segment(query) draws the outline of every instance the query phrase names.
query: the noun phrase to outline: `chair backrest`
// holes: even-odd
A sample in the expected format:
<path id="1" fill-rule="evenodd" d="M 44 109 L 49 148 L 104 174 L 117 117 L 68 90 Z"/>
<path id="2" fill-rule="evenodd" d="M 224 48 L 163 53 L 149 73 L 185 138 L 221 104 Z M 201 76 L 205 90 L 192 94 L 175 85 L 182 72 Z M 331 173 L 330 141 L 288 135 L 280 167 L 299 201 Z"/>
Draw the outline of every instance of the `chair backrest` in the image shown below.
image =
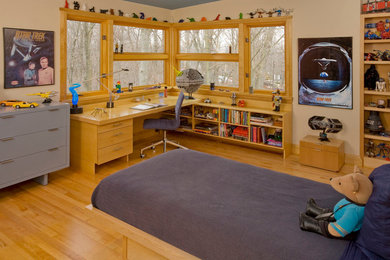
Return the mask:
<path id="1" fill-rule="evenodd" d="M 178 97 L 177 102 L 175 108 L 175 116 L 176 124 L 177 122 L 179 126 L 180 124 L 180 120 L 181 108 L 184 98 L 184 93 L 181 91 Z"/>

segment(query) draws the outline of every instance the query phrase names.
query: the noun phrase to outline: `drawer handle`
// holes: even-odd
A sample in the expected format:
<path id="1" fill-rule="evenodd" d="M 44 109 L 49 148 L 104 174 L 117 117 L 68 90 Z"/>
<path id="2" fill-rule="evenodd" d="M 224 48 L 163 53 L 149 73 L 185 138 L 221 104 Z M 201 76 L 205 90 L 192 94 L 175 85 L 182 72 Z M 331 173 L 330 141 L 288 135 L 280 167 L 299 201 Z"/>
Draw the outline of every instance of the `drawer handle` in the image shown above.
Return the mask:
<path id="1" fill-rule="evenodd" d="M 56 108 L 51 108 L 53 109 L 49 109 L 48 111 L 53 112 L 54 111 L 58 111 L 60 109 Z"/>
<path id="2" fill-rule="evenodd" d="M 14 118 L 14 116 L 12 115 L 7 115 L 9 116 L 4 116 L 0 117 L 1 119 L 5 119 Z"/>
<path id="3" fill-rule="evenodd" d="M 50 129 L 47 131 L 51 132 L 58 131 L 60 129 L 58 128 L 52 128 L 54 129 Z"/>
<path id="4" fill-rule="evenodd" d="M 60 148 L 53 148 L 51 149 L 47 150 L 50 152 L 56 151 Z"/>
<path id="5" fill-rule="evenodd" d="M 12 137 L 7 138 L 2 139 L 0 140 L 4 142 L 14 140 L 14 138 Z"/>
<path id="6" fill-rule="evenodd" d="M 7 160 L 0 162 L 0 164 L 4 165 L 5 164 L 12 163 L 15 161 L 11 159 L 9 160 Z"/>
<path id="7" fill-rule="evenodd" d="M 123 135 L 123 133 L 121 132 L 118 133 L 113 135 L 113 137 L 117 137 Z"/>
<path id="8" fill-rule="evenodd" d="M 123 149 L 123 147 L 119 147 L 115 149 L 112 151 L 115 152 Z"/>

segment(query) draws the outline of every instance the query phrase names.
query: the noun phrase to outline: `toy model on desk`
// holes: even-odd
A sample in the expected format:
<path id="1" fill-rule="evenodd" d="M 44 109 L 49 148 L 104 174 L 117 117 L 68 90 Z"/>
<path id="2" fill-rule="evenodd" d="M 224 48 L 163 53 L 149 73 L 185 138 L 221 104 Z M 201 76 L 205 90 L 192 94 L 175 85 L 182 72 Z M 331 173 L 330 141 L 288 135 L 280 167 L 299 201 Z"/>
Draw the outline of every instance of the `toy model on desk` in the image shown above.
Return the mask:
<path id="1" fill-rule="evenodd" d="M 82 107 L 78 107 L 78 94 L 76 90 L 74 89 L 81 87 L 81 84 L 77 83 L 75 83 L 71 86 L 73 87 L 69 87 L 69 91 L 71 92 L 72 96 L 72 107 L 70 109 L 70 113 L 73 114 L 78 114 L 83 113 L 83 109 Z"/>
<path id="2" fill-rule="evenodd" d="M 320 141 L 330 141 L 327 137 L 327 133 L 337 133 L 341 131 L 342 129 L 342 124 L 338 119 L 334 119 L 326 118 L 322 116 L 313 116 L 308 120 L 308 124 L 311 129 L 316 130 L 320 130 L 324 131 L 320 133 L 319 137 Z"/>
<path id="3" fill-rule="evenodd" d="M 36 95 L 34 96 L 39 96 L 45 99 L 43 101 L 42 103 L 51 103 L 52 101 L 52 99 L 51 98 L 55 96 L 58 93 L 55 91 L 50 91 L 48 92 L 44 92 L 29 94 L 28 95 L 32 96 Z"/>
<path id="4" fill-rule="evenodd" d="M 34 108 L 38 106 L 39 106 L 39 104 L 34 102 L 20 102 L 22 103 L 17 103 L 12 106 L 17 109 L 22 108 Z"/>
<path id="5" fill-rule="evenodd" d="M 15 104 L 24 102 L 20 100 L 2 100 L 4 101 L 0 101 L 0 105 L 1 107 L 12 106 Z"/>
<path id="6" fill-rule="evenodd" d="M 194 69 L 187 69 L 177 73 L 176 81 L 178 88 L 184 89 L 190 95 L 185 99 L 195 99 L 192 97 L 192 93 L 196 92 L 203 83 L 204 79 L 201 73 L 198 71 Z"/>

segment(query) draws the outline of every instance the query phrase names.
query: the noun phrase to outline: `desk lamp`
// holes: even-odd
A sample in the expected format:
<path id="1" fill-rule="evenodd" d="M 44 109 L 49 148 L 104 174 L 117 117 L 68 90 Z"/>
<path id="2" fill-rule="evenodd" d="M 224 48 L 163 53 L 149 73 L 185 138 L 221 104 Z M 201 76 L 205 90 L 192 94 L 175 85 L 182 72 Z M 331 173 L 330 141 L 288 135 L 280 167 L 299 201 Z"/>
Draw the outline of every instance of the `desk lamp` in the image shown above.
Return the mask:
<path id="1" fill-rule="evenodd" d="M 341 131 L 342 129 L 342 123 L 337 119 L 332 119 L 321 116 L 313 116 L 308 120 L 308 124 L 311 129 L 316 130 L 322 130 L 322 131 L 319 135 L 320 142 L 321 141 L 330 141 L 327 137 L 327 133 L 337 133 Z"/>

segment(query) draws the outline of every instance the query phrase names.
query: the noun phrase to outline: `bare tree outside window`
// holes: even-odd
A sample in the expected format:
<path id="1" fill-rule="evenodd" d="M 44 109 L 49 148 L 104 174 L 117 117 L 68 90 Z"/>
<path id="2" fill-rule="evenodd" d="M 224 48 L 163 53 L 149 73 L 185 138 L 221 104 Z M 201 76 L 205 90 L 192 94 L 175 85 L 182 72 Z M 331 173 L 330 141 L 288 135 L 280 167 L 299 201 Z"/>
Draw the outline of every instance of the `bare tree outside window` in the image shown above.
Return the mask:
<path id="1" fill-rule="evenodd" d="M 215 29 L 193 30 L 186 30 L 180 31 L 180 53 L 229 53 L 231 49 L 231 53 L 238 53 L 238 28 L 229 28 L 227 29 Z"/>
<path id="2" fill-rule="evenodd" d="M 164 53 L 165 49 L 164 42 L 165 42 L 164 35 L 164 30 L 158 29 L 150 29 L 134 27 L 114 25 L 113 33 L 114 35 L 114 52 L 117 45 L 120 52 L 120 46 L 123 45 L 123 52 L 137 52 L 160 53 Z"/>
<path id="3" fill-rule="evenodd" d="M 180 61 L 180 69 L 182 70 L 191 68 L 197 70 L 201 73 L 204 78 L 204 84 L 207 85 L 214 81 L 216 86 L 223 86 L 234 87 L 238 88 L 238 73 L 239 67 L 237 62 L 223 62 L 201 61 Z"/>
<path id="4" fill-rule="evenodd" d="M 285 32 L 283 26 L 276 26 L 274 27 L 259 27 L 251 28 L 250 32 L 251 44 L 251 85 L 257 90 L 273 90 L 278 88 L 283 92 L 285 89 Z"/>
<path id="5" fill-rule="evenodd" d="M 79 83 L 83 82 L 81 87 L 78 90 L 78 92 L 95 91 L 100 90 L 100 84 L 96 81 L 92 81 L 82 82 L 86 80 L 100 76 L 100 32 L 101 34 L 100 24 L 96 23 L 84 22 L 68 20 L 67 25 L 67 93 L 70 93 L 68 88 L 74 83 Z"/>
<path id="6" fill-rule="evenodd" d="M 129 83 L 133 83 L 133 86 L 138 86 L 159 84 L 164 82 L 164 61 L 155 60 L 153 61 L 115 61 L 113 71 L 119 71 L 125 68 L 130 70 L 128 71 L 123 71 L 119 73 L 114 74 L 113 78 L 115 85 L 120 80 L 122 87 L 127 87 Z"/>

